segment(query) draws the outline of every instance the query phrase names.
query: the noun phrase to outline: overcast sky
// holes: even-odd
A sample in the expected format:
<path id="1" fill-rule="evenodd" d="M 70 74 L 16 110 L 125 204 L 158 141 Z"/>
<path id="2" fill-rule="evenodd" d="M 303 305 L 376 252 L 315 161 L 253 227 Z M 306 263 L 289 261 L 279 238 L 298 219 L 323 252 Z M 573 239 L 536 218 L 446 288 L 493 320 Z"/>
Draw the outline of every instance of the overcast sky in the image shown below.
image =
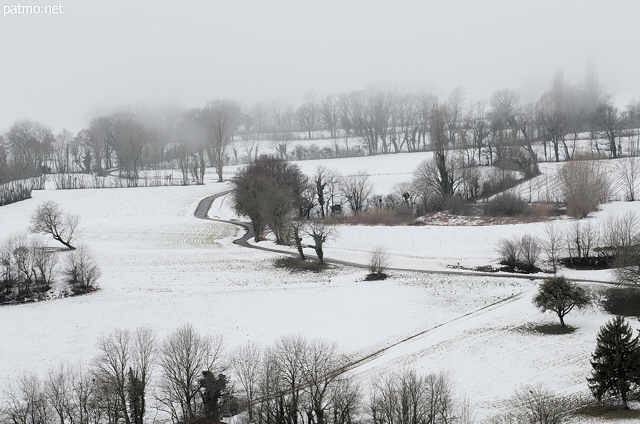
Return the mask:
<path id="1" fill-rule="evenodd" d="M 20 5 L 62 5 L 62 14 L 0 16 L 0 133 L 18 118 L 38 119 L 57 131 L 65 127 L 77 132 L 99 111 L 116 106 L 150 102 L 177 103 L 185 107 L 199 107 L 212 98 L 231 98 L 246 103 L 275 100 L 283 103 L 300 104 L 304 92 L 337 93 L 384 82 L 410 89 L 427 88 L 444 97 L 458 84 L 466 89 L 467 99 L 488 98 L 496 89 L 511 88 L 522 92 L 525 99 L 547 88 L 556 69 L 563 68 L 565 77 L 576 83 L 583 77 L 588 60 L 594 62 L 601 80 L 611 93 L 629 96 L 640 92 L 640 1 L 515 1 L 412 1 L 350 0 L 278 1 L 258 0 L 164 1 L 44 1 L 28 0 Z M 0 0 L 4 10 L 18 2 Z"/>

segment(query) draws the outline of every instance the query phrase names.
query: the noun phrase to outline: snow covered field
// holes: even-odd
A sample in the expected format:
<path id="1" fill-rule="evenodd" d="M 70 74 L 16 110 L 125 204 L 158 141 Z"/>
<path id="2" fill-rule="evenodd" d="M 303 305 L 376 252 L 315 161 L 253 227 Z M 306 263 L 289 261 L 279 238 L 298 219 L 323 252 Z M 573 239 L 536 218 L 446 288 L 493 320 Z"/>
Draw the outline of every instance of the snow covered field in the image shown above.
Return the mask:
<path id="1" fill-rule="evenodd" d="M 390 345 L 418 333 L 425 333 L 392 349 L 354 371 L 365 378 L 390 369 L 410 366 L 423 372 L 450 371 L 459 393 L 468 395 L 480 419 L 497 413 L 518 386 L 542 382 L 562 394 L 587 393 L 586 380 L 597 329 L 610 318 L 595 308 L 567 316 L 567 323 L 579 329 L 565 336 L 542 336 L 524 329 L 527 325 L 555 321 L 553 315 L 541 315 L 530 303 L 538 282 L 520 278 L 440 275 L 395 271 L 389 281 L 363 282 L 365 270 L 347 267 L 335 268 L 323 274 L 297 274 L 272 267 L 276 254 L 236 246 L 231 243 L 242 231 L 231 225 L 199 220 L 192 216 L 200 199 L 229 187 L 209 181 L 203 186 L 135 188 L 33 192 L 33 198 L 0 208 L 0 239 L 28 228 L 30 215 L 37 205 L 49 199 L 81 216 L 82 238 L 93 250 L 103 273 L 97 294 L 32 304 L 0 307 L 0 385 L 4 385 L 25 370 L 42 374 L 61 361 L 87 362 L 94 356 L 97 337 L 116 328 L 152 327 L 161 338 L 187 321 L 202 333 L 223 334 L 227 349 L 251 339 L 266 344 L 285 334 L 300 334 L 337 341 L 343 350 L 357 357 Z M 371 246 L 383 243 L 393 255 L 393 266 L 443 270 L 451 261 L 485 264 L 495 260 L 494 241 L 504 235 L 540 232 L 541 223 L 486 227 L 341 227 L 339 236 L 327 245 L 327 257 L 365 262 Z M 361 159 L 362 163 L 332 161 L 325 165 L 347 174 L 348 169 L 384 170 L 382 179 L 391 185 L 408 175 L 422 159 L 416 154 Z M 232 218 L 228 198 L 216 202 L 209 215 Z M 599 215 L 636 206 L 632 203 L 612 203 Z M 312 174 L 317 163 L 303 162 L 303 170 Z M 596 279 L 607 279 L 601 272 Z"/>

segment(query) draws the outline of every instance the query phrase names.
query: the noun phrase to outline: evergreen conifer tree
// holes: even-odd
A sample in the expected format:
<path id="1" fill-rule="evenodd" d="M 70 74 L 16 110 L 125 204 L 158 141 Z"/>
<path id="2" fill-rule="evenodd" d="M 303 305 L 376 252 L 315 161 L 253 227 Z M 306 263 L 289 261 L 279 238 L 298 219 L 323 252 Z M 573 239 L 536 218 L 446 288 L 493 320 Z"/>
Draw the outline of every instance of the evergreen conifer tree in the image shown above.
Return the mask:
<path id="1" fill-rule="evenodd" d="M 597 345 L 592 357 L 591 364 L 593 368 L 592 375 L 588 380 L 588 385 L 594 397 L 601 401 L 604 395 L 619 396 L 623 403 L 623 409 L 629 409 L 627 402 L 629 395 L 640 383 L 640 334 L 633 339 L 633 330 L 622 316 L 617 316 L 601 327 L 597 336 Z"/>

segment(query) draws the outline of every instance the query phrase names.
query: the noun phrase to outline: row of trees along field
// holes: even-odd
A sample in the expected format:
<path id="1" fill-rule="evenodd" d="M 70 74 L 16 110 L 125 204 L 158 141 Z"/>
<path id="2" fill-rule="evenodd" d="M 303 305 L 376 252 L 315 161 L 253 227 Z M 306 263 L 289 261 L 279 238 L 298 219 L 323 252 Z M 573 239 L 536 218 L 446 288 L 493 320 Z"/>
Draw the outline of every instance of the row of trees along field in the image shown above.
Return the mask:
<path id="1" fill-rule="evenodd" d="M 468 405 L 455 398 L 452 381 L 446 374 L 418 375 L 414 372 L 394 373 L 373 381 L 373 397 L 367 402 L 362 384 L 344 369 L 351 359 L 340 352 L 336 344 L 321 339 L 309 340 L 300 336 L 284 336 L 265 348 L 251 341 L 230 352 L 224 351 L 221 337 L 201 335 L 190 325 L 184 325 L 160 341 L 151 330 L 142 328 L 135 331 L 119 330 L 98 339 L 97 354 L 90 363 L 73 365 L 63 364 L 50 370 L 44 380 L 35 374 L 26 373 L 3 390 L 0 402 L 0 413 L 3 421 L 18 424 L 76 423 L 80 424 L 166 422 L 177 424 L 189 424 L 202 417 L 217 420 L 246 411 L 246 422 L 266 424 L 348 424 L 359 422 L 364 415 L 372 415 L 373 423 L 389 424 L 403 418 L 398 408 L 401 401 L 412 401 L 414 423 L 444 422 L 451 423 L 466 423 L 470 417 Z"/>
<path id="2" fill-rule="evenodd" d="M 367 384 L 347 371 L 352 360 L 340 352 L 336 344 L 320 339 L 309 340 L 301 336 L 283 336 L 266 348 L 250 341 L 230 352 L 224 351 L 221 337 L 202 335 L 187 323 L 160 341 L 150 329 L 117 330 L 98 339 L 96 355 L 91 362 L 73 365 L 65 363 L 50 369 L 45 379 L 33 373 L 26 373 L 3 388 L 0 406 L 2 421 L 17 424 L 142 424 L 146 422 L 170 422 L 174 424 L 190 424 L 201 418 L 218 421 L 241 413 L 239 422 L 262 424 L 468 424 L 476 422 L 473 409 L 468 400 L 456 396 L 452 377 L 446 372 L 421 375 L 410 369 L 376 375 Z M 624 410 L 628 408 L 627 400 L 638 391 L 640 380 L 640 341 L 623 318 L 618 316 L 601 328 L 591 363 L 593 369 L 587 383 L 596 400 L 620 399 Z M 560 424 L 581 409 L 592 404 L 587 400 L 559 396 L 540 385 L 519 387 L 504 405 L 508 410 L 485 421 L 489 423 L 531 423 Z"/>
<path id="3" fill-rule="evenodd" d="M 38 121 L 22 120 L 15 122 L 3 135 L 0 144 L 0 183 L 34 177 L 49 172 L 64 173 L 73 172 L 101 174 L 117 166 L 121 176 L 135 185 L 142 169 L 170 167 L 184 171 L 180 184 L 202 183 L 206 166 L 215 167 L 220 180 L 224 165 L 231 163 L 248 163 L 265 150 L 265 143 L 283 159 L 308 159 L 432 150 L 433 114 L 438 113 L 445 148 L 461 148 L 465 150 L 467 164 L 497 165 L 506 163 L 527 170 L 535 170 L 538 160 L 559 161 L 573 158 L 578 140 L 588 134 L 592 153 L 608 154 L 612 157 L 637 154 L 640 146 L 640 103 L 634 101 L 623 110 L 616 108 L 594 72 L 587 72 L 584 81 L 572 85 L 558 70 L 548 90 L 535 102 L 524 102 L 514 90 L 498 90 L 488 100 L 468 101 L 462 88 L 456 88 L 442 100 L 429 92 L 414 92 L 385 87 L 379 87 L 324 96 L 308 93 L 299 107 L 260 103 L 245 107 L 232 100 L 212 100 L 203 107 L 185 110 L 177 106 L 132 108 L 127 111 L 96 116 L 87 127 L 75 134 L 66 130 L 56 133 Z M 293 139 L 328 138 L 335 140 L 331 147 L 291 145 Z M 625 137 L 636 141 L 623 147 L 620 140 Z"/>

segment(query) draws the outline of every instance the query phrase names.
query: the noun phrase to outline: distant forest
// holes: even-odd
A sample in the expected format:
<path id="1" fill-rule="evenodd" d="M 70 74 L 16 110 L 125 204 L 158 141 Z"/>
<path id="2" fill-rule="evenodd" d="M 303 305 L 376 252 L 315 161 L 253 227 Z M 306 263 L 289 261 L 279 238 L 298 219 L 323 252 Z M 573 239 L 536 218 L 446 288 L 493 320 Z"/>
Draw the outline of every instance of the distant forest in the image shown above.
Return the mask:
<path id="1" fill-rule="evenodd" d="M 588 71 L 583 81 L 572 84 L 558 70 L 546 92 L 535 102 L 522 102 L 517 91 L 506 89 L 497 91 L 487 100 L 468 100 L 462 87 L 454 89 L 445 99 L 428 92 L 414 92 L 385 87 L 378 87 L 322 96 L 310 91 L 299 106 L 265 103 L 244 106 L 233 100 L 211 100 L 202 108 L 185 109 L 175 106 L 141 107 L 94 117 L 87 127 L 75 134 L 67 130 L 57 133 L 41 122 L 26 119 L 16 121 L 0 137 L 0 186 L 18 180 L 31 179 L 28 188 L 41 188 L 42 182 L 37 178 L 50 173 L 66 174 L 85 173 L 100 177 L 111 171 L 135 186 L 143 169 L 180 169 L 184 178 L 178 184 L 203 183 L 205 167 L 214 167 L 221 182 L 224 165 L 250 163 L 266 151 L 287 160 L 320 159 L 433 150 L 430 136 L 433 111 L 442 116 L 447 149 L 464 149 L 466 166 L 485 165 L 521 169 L 526 173 L 537 168 L 537 161 L 562 161 L 574 158 L 577 141 L 589 138 L 591 155 L 602 157 L 636 156 L 640 148 L 640 103 L 637 99 L 622 110 L 616 107 L 594 71 Z M 313 140 L 332 139 L 330 143 L 292 143 L 296 140 Z M 623 138 L 630 141 L 624 147 L 621 142 Z"/>

